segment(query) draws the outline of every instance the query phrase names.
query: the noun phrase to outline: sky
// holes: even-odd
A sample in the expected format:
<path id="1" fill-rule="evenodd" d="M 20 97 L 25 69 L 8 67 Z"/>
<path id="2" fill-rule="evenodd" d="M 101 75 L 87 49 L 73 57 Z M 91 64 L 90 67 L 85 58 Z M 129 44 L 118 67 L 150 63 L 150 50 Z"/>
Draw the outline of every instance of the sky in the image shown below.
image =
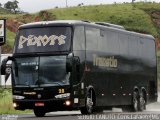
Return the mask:
<path id="1" fill-rule="evenodd" d="M 66 1 L 67 1 L 67 5 L 70 6 L 76 6 L 81 3 L 83 3 L 85 5 L 107 4 L 111 4 L 115 2 L 120 3 L 127 2 L 131 2 L 132 0 L 16 0 L 20 3 L 18 4 L 20 8 L 20 9 L 24 11 L 25 12 L 33 13 L 35 12 L 39 12 L 40 10 L 51 9 L 56 7 L 57 5 L 60 9 L 60 7 L 66 7 Z M 146 1 L 153 2 L 151 1 L 160 2 L 160 0 L 136 0 L 137 2 L 140 1 Z M 8 1 L 14 1 L 12 0 L 0 0 L 0 3 L 4 4 L 5 3 Z"/>

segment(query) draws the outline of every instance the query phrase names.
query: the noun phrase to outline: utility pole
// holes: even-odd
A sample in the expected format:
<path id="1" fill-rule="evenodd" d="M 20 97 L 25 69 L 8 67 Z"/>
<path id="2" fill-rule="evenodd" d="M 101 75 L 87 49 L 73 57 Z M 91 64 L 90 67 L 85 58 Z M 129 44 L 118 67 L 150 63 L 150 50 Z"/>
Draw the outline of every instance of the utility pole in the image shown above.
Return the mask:
<path id="1" fill-rule="evenodd" d="M 133 4 L 135 0 L 132 0 L 132 4 Z"/>
<path id="2" fill-rule="evenodd" d="M 68 1 L 66 0 L 66 9 L 68 6 Z"/>
<path id="3" fill-rule="evenodd" d="M 134 10 L 135 7 L 134 2 L 136 0 L 132 0 L 132 7 L 133 5 L 132 9 Z"/>

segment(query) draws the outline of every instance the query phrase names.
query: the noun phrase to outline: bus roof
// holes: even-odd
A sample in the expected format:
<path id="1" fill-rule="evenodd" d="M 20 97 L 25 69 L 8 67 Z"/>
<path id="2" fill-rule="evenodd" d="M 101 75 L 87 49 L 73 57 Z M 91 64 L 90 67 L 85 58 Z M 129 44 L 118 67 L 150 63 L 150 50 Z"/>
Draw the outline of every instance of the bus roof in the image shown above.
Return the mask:
<path id="1" fill-rule="evenodd" d="M 113 24 L 102 22 L 93 23 L 91 22 L 80 20 L 57 20 L 55 21 L 46 21 L 36 22 L 25 24 L 20 26 L 19 29 L 32 28 L 36 27 L 53 26 L 72 26 L 81 25 L 88 26 L 92 26 L 96 28 L 105 29 L 109 29 L 114 31 L 121 32 L 132 35 L 135 36 L 133 35 L 137 36 L 150 39 L 154 40 L 154 37 L 152 35 L 139 33 L 131 31 L 125 30 L 123 26 Z"/>

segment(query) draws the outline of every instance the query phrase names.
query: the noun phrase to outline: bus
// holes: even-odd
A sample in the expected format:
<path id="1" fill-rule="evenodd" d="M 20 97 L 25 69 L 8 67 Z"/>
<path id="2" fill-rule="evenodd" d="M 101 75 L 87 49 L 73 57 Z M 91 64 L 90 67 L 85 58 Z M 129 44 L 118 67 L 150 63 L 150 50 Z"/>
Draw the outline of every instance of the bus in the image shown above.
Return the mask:
<path id="1" fill-rule="evenodd" d="M 76 110 L 80 110 L 82 114 L 89 114 L 101 112 L 105 109 L 109 109 L 113 107 L 120 107 L 124 110 L 137 112 L 145 110 L 147 104 L 157 101 L 158 94 L 157 93 L 157 69 L 156 50 L 155 39 L 150 35 L 142 34 L 125 30 L 123 26 L 116 25 L 102 22 L 93 23 L 79 20 L 60 20 L 56 21 L 45 21 L 25 24 L 19 27 L 16 35 L 13 53 L 13 55 L 3 60 L 0 73 L 5 74 L 5 66 L 8 60 L 12 61 L 12 68 L 11 72 L 12 78 L 13 105 L 16 110 L 32 109 L 36 117 L 43 117 L 48 112 L 55 111 Z"/>

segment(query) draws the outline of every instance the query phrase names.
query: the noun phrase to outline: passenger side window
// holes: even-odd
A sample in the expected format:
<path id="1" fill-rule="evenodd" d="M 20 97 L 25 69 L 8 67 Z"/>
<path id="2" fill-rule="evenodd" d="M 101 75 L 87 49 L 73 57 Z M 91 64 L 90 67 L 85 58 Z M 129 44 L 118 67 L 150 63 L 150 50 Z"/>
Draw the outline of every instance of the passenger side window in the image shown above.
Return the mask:
<path id="1" fill-rule="evenodd" d="M 73 44 L 73 50 L 85 50 L 85 37 L 84 30 L 84 26 L 76 26 L 74 30 Z"/>
<path id="2" fill-rule="evenodd" d="M 119 40 L 120 54 L 123 56 L 128 56 L 128 51 L 129 53 L 128 48 L 129 50 L 128 46 L 129 48 L 128 43 L 129 40 L 128 35 L 123 34 L 119 34 Z"/>
<path id="3" fill-rule="evenodd" d="M 129 45 L 128 43 L 129 49 L 129 56 L 131 56 L 137 58 L 138 56 L 138 38 L 134 36 L 129 36 Z"/>
<path id="4" fill-rule="evenodd" d="M 93 50 L 91 51 L 96 50 L 98 49 L 98 41 L 100 38 L 100 29 L 94 28 L 86 27 L 86 50 Z"/>

